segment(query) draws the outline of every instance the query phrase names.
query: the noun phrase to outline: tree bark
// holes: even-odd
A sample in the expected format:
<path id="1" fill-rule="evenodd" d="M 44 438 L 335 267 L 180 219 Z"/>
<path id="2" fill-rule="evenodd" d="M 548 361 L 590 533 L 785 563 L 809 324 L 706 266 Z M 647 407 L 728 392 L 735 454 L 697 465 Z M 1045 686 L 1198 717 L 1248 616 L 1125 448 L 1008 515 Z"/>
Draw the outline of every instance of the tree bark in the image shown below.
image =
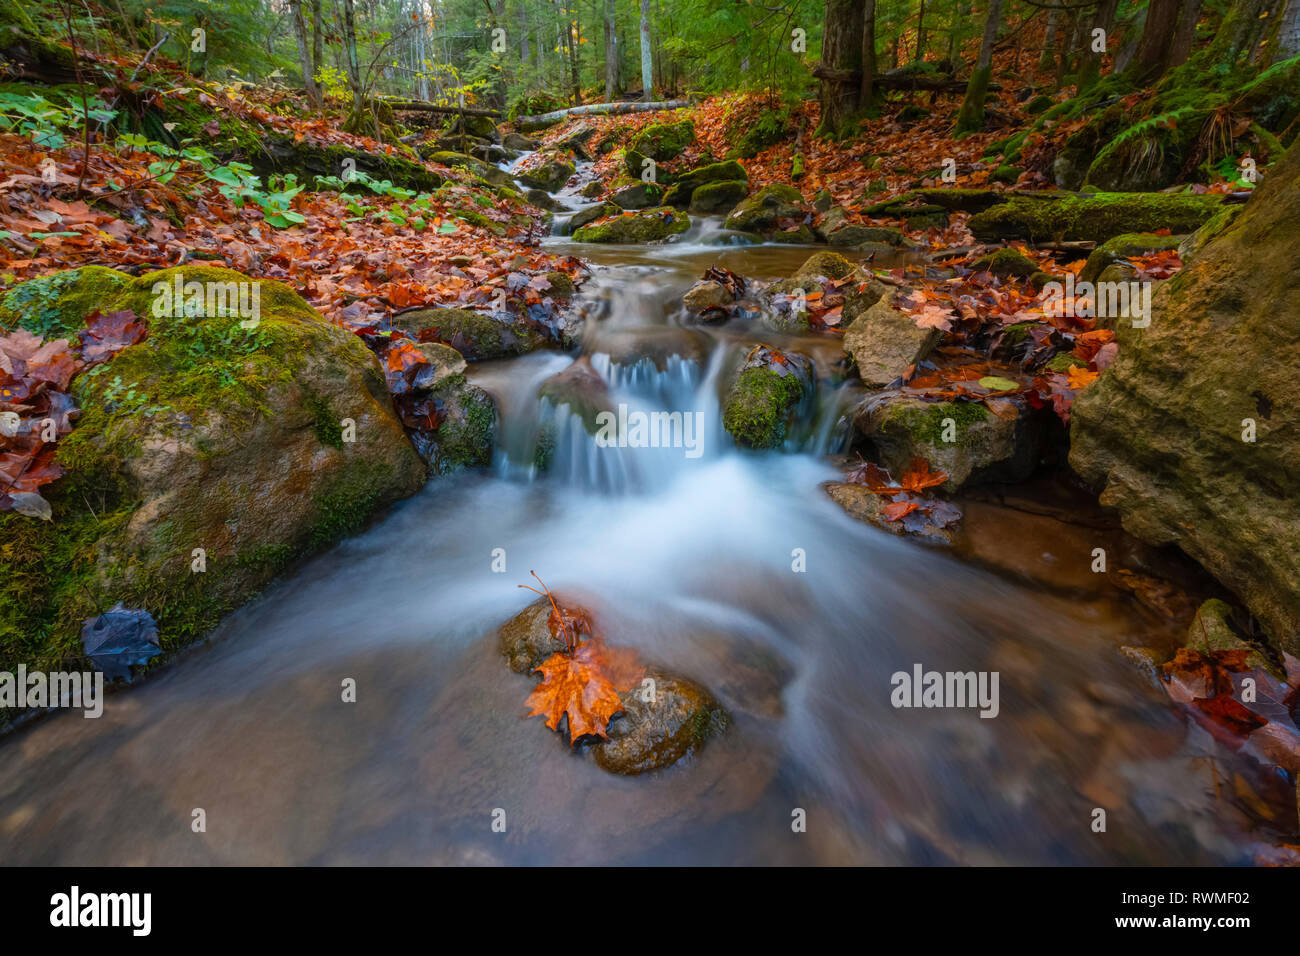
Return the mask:
<path id="1" fill-rule="evenodd" d="M 1272 61 L 1277 62 L 1300 54 L 1300 0 L 1290 0 L 1280 19 L 1280 25 Z"/>
<path id="2" fill-rule="evenodd" d="M 618 40 L 615 21 L 615 0 L 605 0 L 603 21 L 605 48 L 605 101 L 612 101 L 619 91 L 619 61 Z"/>
<path id="3" fill-rule="evenodd" d="M 863 61 L 864 8 L 861 0 L 826 0 L 821 60 L 813 74 L 821 79 L 820 90 L 821 120 L 815 135 L 839 140 L 852 130 L 859 116 Z"/>
<path id="4" fill-rule="evenodd" d="M 1131 66 L 1132 76 L 1137 83 L 1148 83 L 1159 78 L 1167 70 L 1173 35 L 1177 28 L 1182 0 L 1151 0 L 1148 7 L 1146 21 L 1134 60 Z"/>
<path id="5" fill-rule="evenodd" d="M 685 99 L 671 101 L 651 102 L 624 101 L 600 104 L 590 104 L 567 108 L 533 116 L 519 117 L 517 121 L 522 130 L 536 129 L 551 125 L 571 115 L 618 115 L 630 113 L 677 109 L 689 106 L 691 101 Z M 437 109 L 427 108 L 431 111 L 442 111 L 441 107 Z M 465 113 L 482 112 L 487 112 L 466 110 Z"/>
<path id="6" fill-rule="evenodd" d="M 993 50 L 1000 24 L 1003 0 L 990 0 L 978 60 L 967 86 L 965 99 L 958 116 L 955 130 L 958 134 L 976 132 L 983 127 L 985 112 L 984 100 L 989 88 Z"/>
<path id="7" fill-rule="evenodd" d="M 1190 56 L 1195 38 L 1196 27 L 1204 0 L 1185 0 L 1179 15 L 1179 19 L 1169 54 L 1168 64 L 1169 68 L 1174 68 L 1186 62 Z"/>
<path id="8" fill-rule="evenodd" d="M 318 108 L 322 105 L 319 88 L 315 80 L 309 52 L 307 28 L 302 8 L 302 0 L 290 0 L 289 5 L 301 70 L 308 99 L 312 106 Z"/>
<path id="9" fill-rule="evenodd" d="M 651 102 L 653 98 L 653 68 L 651 45 L 649 8 L 649 0 L 641 0 L 640 7 L 640 38 L 641 72 L 643 91 L 642 97 L 645 102 Z"/>
<path id="10" fill-rule="evenodd" d="M 1077 79 L 1078 90 L 1082 92 L 1097 82 L 1100 77 L 1102 63 L 1105 53 L 1105 42 L 1113 26 L 1114 18 L 1118 5 L 1118 0 L 1102 0 L 1095 14 L 1083 42 Z M 1101 51 L 1094 51 L 1094 32 L 1097 28 L 1103 30 L 1106 34 Z"/>
<path id="11" fill-rule="evenodd" d="M 862 38 L 862 75 L 859 93 L 859 105 L 864 110 L 870 109 L 874 100 L 874 86 L 877 67 L 875 44 L 875 36 L 877 0 L 865 0 L 864 9 L 864 20 Z M 1300 0 L 1294 1 L 1300 4 Z"/>

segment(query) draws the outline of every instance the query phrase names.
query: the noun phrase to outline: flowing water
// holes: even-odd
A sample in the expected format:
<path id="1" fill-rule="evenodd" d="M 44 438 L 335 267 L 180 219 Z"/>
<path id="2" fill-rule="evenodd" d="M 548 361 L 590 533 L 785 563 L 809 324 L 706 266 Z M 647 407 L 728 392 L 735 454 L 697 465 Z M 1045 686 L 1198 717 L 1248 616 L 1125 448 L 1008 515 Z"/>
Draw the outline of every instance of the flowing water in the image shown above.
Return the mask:
<path id="1" fill-rule="evenodd" d="M 796 342 L 818 362 L 818 398 L 782 453 L 744 453 L 731 446 L 719 425 L 718 386 L 749 337 L 742 321 L 711 329 L 683 328 L 679 296 L 706 267 L 719 263 L 752 278 L 790 275 L 810 250 L 735 244 L 711 222 L 670 246 L 579 248 L 556 237 L 551 250 L 588 256 L 596 265 L 582 296 L 590 317 L 583 351 L 628 408 L 703 413 L 698 457 L 680 448 L 599 448 L 574 414 L 537 399 L 537 385 L 575 360 L 550 352 L 475 367 L 472 375 L 499 401 L 499 447 L 492 473 L 435 480 L 361 534 L 302 566 L 223 624 L 208 642 L 127 692 L 110 696 L 102 719 L 55 713 L 0 742 L 0 859 L 9 864 L 252 863 L 1205 863 L 1249 860 L 1248 814 L 1219 791 L 1251 773 L 1169 707 L 1162 692 L 1117 653 L 1118 645 L 1151 643 L 1153 626 L 1119 593 L 1038 588 L 852 521 L 823 493 L 853 387 L 836 385 L 834 340 Z M 707 685 L 732 713 L 731 727 L 685 764 L 637 778 L 613 777 L 525 712 L 532 680 L 508 671 L 496 650 L 495 627 L 532 601 L 530 569 L 555 590 L 589 604 L 609 639 Z M 985 720 L 973 709 L 894 709 L 890 675 L 917 665 L 940 671 L 998 671 L 999 716 Z M 1004 514 L 992 530 L 1003 548 L 1046 562 L 1078 562 L 1052 531 L 1032 533 Z M 536 444 L 545 431 L 555 447 L 546 473 L 534 468 Z M 344 679 L 356 680 L 357 702 L 341 702 Z M 1093 832 L 1096 807 L 1107 811 L 1106 833 Z M 206 813 L 206 833 L 190 827 L 195 808 Z M 802 810 L 807 832 L 791 829 Z M 505 833 L 491 825 L 504 810 Z"/>

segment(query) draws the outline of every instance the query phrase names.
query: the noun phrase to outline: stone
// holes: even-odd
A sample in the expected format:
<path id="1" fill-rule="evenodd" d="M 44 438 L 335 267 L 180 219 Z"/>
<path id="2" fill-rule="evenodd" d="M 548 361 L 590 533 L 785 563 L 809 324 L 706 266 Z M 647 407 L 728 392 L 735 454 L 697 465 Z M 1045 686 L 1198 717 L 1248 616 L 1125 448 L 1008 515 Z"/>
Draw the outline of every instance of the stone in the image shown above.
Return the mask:
<path id="1" fill-rule="evenodd" d="M 923 360 L 941 340 L 940 329 L 920 329 L 912 318 L 894 307 L 883 296 L 860 315 L 846 328 L 843 345 L 844 351 L 853 357 L 860 379 L 869 386 L 876 387 L 887 385 L 900 377 L 911 366 Z"/>
<path id="2" fill-rule="evenodd" d="M 668 206 L 662 206 L 620 216 L 607 222 L 584 226 L 575 230 L 572 237 L 577 241 L 627 244 L 659 241 L 686 231 L 690 226 L 689 216 Z"/>

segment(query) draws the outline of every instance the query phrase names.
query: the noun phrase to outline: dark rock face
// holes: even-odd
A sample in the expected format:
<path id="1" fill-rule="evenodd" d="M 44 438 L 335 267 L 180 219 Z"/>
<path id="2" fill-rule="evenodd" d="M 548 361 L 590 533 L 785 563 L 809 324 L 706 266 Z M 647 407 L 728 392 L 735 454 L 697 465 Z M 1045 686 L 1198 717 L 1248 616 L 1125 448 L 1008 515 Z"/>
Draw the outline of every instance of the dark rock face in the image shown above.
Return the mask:
<path id="1" fill-rule="evenodd" d="M 1300 243 L 1300 147 L 1290 148 L 1232 224 L 1193 254 L 1183 271 L 1156 290 L 1149 328 L 1119 323 L 1119 358 L 1073 407 L 1070 463 L 1081 476 L 1102 490 L 1102 503 L 1117 508 L 1128 532 L 1155 544 L 1175 543 L 1240 597 L 1277 645 L 1300 654 L 1300 484 L 1300 386 L 1288 360 L 1300 344 L 1300 275 L 1293 253 Z"/>

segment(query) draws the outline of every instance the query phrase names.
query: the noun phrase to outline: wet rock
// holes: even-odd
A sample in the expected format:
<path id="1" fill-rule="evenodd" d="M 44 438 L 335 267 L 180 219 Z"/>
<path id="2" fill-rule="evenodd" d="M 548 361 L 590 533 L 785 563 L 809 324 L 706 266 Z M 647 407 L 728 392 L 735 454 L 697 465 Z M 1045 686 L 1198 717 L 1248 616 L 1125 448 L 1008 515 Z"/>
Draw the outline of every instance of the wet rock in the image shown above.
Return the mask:
<path id="1" fill-rule="evenodd" d="M 416 346 L 423 354 L 434 370 L 433 378 L 431 384 L 435 386 L 456 375 L 464 374 L 468 366 L 463 355 L 452 347 L 442 343 L 421 343 Z"/>
<path id="2" fill-rule="evenodd" d="M 549 400 L 556 407 L 565 406 L 580 417 L 589 434 L 595 434 L 598 429 L 597 417 L 602 411 L 614 411 L 607 384 L 598 372 L 593 368 L 589 357 L 582 356 L 564 370 L 548 378 L 539 386 L 538 397 Z"/>
<path id="3" fill-rule="evenodd" d="M 117 603 L 149 612 L 159 623 L 161 647 L 168 653 L 201 635 L 263 587 L 289 563 L 359 528 L 376 510 L 419 489 L 427 473 L 395 414 L 379 363 L 360 338 L 328 322 L 287 286 L 220 268 L 190 265 L 139 276 L 82 270 L 71 280 L 48 277 L 33 289 L 19 284 L 3 298 L 24 324 L 44 323 L 70 314 L 58 298 L 62 287 L 76 298 L 95 286 L 102 294 L 94 306 L 104 313 L 128 309 L 149 319 L 149 338 L 116 354 L 98 375 L 81 375 L 72 383 L 72 396 L 83 415 L 56 451 L 65 476 L 42 489 L 54 512 L 53 523 L 0 515 L 0 582 L 23 581 L 21 599 L 8 598 L 0 628 L 30 635 L 22 651 L 0 647 L 0 669 L 12 670 L 26 655 L 66 654 L 82 621 Z M 242 329 L 236 316 L 156 315 L 154 286 L 177 282 L 257 284 L 261 315 L 256 329 Z M 206 574 L 188 574 L 194 547 L 206 550 Z M 144 400 L 124 402 L 119 384 L 131 383 Z"/>
<path id="4" fill-rule="evenodd" d="M 494 164 L 514 159 L 518 154 L 501 146 L 489 143 L 475 146 L 470 149 L 470 155 L 487 163 Z"/>
<path id="5" fill-rule="evenodd" d="M 610 739 L 595 744 L 591 749 L 595 763 L 608 772 L 626 775 L 636 775 L 668 767 L 690 756 L 712 737 L 720 735 L 730 721 L 727 715 L 705 688 L 688 679 L 657 670 L 649 670 L 645 676 L 653 682 L 653 696 L 649 695 L 642 684 L 620 695 L 624 706 L 624 716 L 614 718 L 606 729 Z"/>
<path id="6" fill-rule="evenodd" d="M 563 638 L 552 635 L 549 623 L 552 607 L 548 598 L 540 597 L 503 625 L 498 632 L 498 646 L 512 671 L 522 674 L 531 674 L 548 658 L 567 649 Z M 557 603 L 567 609 L 567 605 L 557 598 Z"/>
<path id="7" fill-rule="evenodd" d="M 1029 278 L 1039 271 L 1039 265 L 1036 261 L 1015 248 L 1000 248 L 980 257 L 973 262 L 971 267 L 975 272 L 986 271 L 998 276 L 1006 277 Z"/>
<path id="8" fill-rule="evenodd" d="M 867 216 L 874 218 L 905 218 L 914 210 L 920 207 L 926 207 L 927 211 L 947 211 L 980 212 L 1006 200 L 1005 194 L 988 189 L 962 189 L 937 187 L 913 190 L 868 206 L 864 211 Z"/>
<path id="9" fill-rule="evenodd" d="M 761 345 L 755 347 L 747 357 L 727 392 L 723 405 L 723 425 L 739 446 L 760 449 L 779 447 L 785 440 L 790 418 L 805 396 L 812 393 L 811 360 L 799 353 L 783 352 Z"/>
<path id="10" fill-rule="evenodd" d="M 507 311 L 487 312 L 464 308 L 432 308 L 411 310 L 393 315 L 393 325 L 415 338 L 422 331 L 437 330 L 437 338 L 455 349 L 471 362 L 523 354 L 541 348 L 556 347 L 560 344 L 519 316 Z"/>
<path id="11" fill-rule="evenodd" d="M 802 264 L 795 274 L 796 279 L 823 277 L 838 280 L 857 273 L 857 266 L 840 254 L 828 251 L 814 253 Z"/>
<path id="12" fill-rule="evenodd" d="M 581 210 L 573 215 L 568 221 L 567 228 L 570 234 L 574 231 L 609 216 L 621 215 L 622 209 L 611 202 L 604 202 Z"/>
<path id="13" fill-rule="evenodd" d="M 555 199 L 544 190 L 535 188 L 527 189 L 525 196 L 528 202 L 541 209 L 551 212 L 562 212 L 566 207 Z"/>
<path id="14" fill-rule="evenodd" d="M 725 220 L 725 228 L 744 232 L 771 233 L 778 229 L 780 220 L 802 220 L 809 215 L 809 210 L 803 203 L 802 194 L 794 187 L 782 184 L 774 184 L 763 187 L 755 194 L 740 203 Z"/>
<path id="15" fill-rule="evenodd" d="M 444 379 L 432 388 L 430 395 L 438 403 L 439 423 L 431 435 L 417 433 L 412 437 L 415 447 L 429 466 L 431 473 L 441 475 L 467 468 L 483 468 L 491 464 L 496 434 L 496 412 L 494 400 L 484 389 L 467 381 L 462 373 Z"/>
<path id="16" fill-rule="evenodd" d="M 629 210 L 638 210 L 654 206 L 662 202 L 664 189 L 657 184 L 638 182 L 622 187 L 610 195 L 609 200 L 622 209 Z"/>
<path id="17" fill-rule="evenodd" d="M 462 131 L 468 135 L 487 140 L 492 143 L 497 144 L 502 143 L 502 138 L 494 122 L 490 117 L 467 115 L 455 117 L 450 128 L 452 135 L 457 135 Z"/>
<path id="18" fill-rule="evenodd" d="M 1146 255 L 1154 252 L 1178 249 L 1183 239 L 1179 236 L 1134 233 L 1116 236 L 1095 248 L 1089 255 L 1086 264 L 1079 274 L 1078 282 L 1096 282 L 1107 268 L 1128 258 Z"/>
<path id="19" fill-rule="evenodd" d="M 1300 148 L 1293 147 L 1284 154 L 1230 226 L 1190 257 L 1181 273 L 1155 290 L 1150 326 L 1133 330 L 1130 323 L 1118 323 L 1119 357 L 1075 402 L 1071 423 L 1070 465 L 1093 487 L 1103 488 L 1101 503 L 1119 510 L 1126 530 L 1151 544 L 1176 544 L 1240 598 L 1277 646 L 1300 655 L 1300 528 L 1295 503 L 1300 497 L 1300 382 L 1278 352 L 1300 341 L 1300 272 L 1294 268 L 1294 250 L 1300 246 Z"/>
<path id="20" fill-rule="evenodd" d="M 634 136 L 629 145 L 629 149 L 658 162 L 662 162 L 676 158 L 695 138 L 694 124 L 689 119 L 675 123 L 662 123 L 648 125 Z M 639 175 L 640 169 L 633 175 Z"/>
<path id="21" fill-rule="evenodd" d="M 928 403 L 916 398 L 900 396 L 884 400 L 866 399 L 853 414 L 854 431 L 874 449 L 875 457 L 895 475 L 901 474 L 911 460 L 919 456 L 928 460 L 932 469 L 949 475 L 942 489 L 951 493 L 965 484 L 992 481 L 1013 482 L 1027 477 L 1038 467 L 1055 442 L 1064 438 L 1049 408 L 1035 409 L 1020 400 L 990 399 L 992 410 L 983 403 Z"/>
<path id="22" fill-rule="evenodd" d="M 554 148 L 563 151 L 573 151 L 586 160 L 595 159 L 586 147 L 597 131 L 594 125 L 583 122 L 578 125 L 570 132 L 557 141 Z"/>
<path id="23" fill-rule="evenodd" d="M 748 178 L 744 167 L 734 159 L 723 162 L 710 164 L 698 167 L 678 176 L 665 197 L 665 203 L 683 208 L 689 205 L 696 191 L 706 185 L 725 182 L 746 184 L 746 193 L 748 189 Z"/>
<path id="24" fill-rule="evenodd" d="M 627 367 L 648 360 L 661 372 L 666 369 L 669 359 L 675 357 L 702 365 L 706 362 L 711 349 L 710 340 L 699 332 L 690 329 L 667 326 L 658 326 L 638 329 L 598 331 L 590 345 L 591 354 L 607 354 L 612 363 Z"/>
<path id="25" fill-rule="evenodd" d="M 834 501 L 852 518 L 899 536 L 910 534 L 949 545 L 954 538 L 951 528 L 938 526 L 930 521 L 923 519 L 912 524 L 915 530 L 909 530 L 902 521 L 889 520 L 884 514 L 883 509 L 893 499 L 874 493 L 863 485 L 841 482 L 828 482 L 822 486 L 829 497 Z"/>
<path id="26" fill-rule="evenodd" d="M 690 212 L 697 214 L 716 214 L 730 211 L 748 196 L 748 183 L 743 181 L 720 181 L 701 185 L 692 191 L 689 207 Z"/>
<path id="27" fill-rule="evenodd" d="M 690 311 L 698 313 L 714 308 L 720 308 L 732 303 L 734 298 L 730 290 L 718 282 L 710 280 L 699 280 L 683 295 L 683 303 Z"/>
<path id="28" fill-rule="evenodd" d="M 553 156 L 539 166 L 518 173 L 519 182 L 526 186 L 541 189 L 549 193 L 554 193 L 563 187 L 574 174 L 575 166 L 564 156 Z"/>
<path id="29" fill-rule="evenodd" d="M 536 151 L 539 147 L 539 143 L 535 140 L 516 132 L 512 132 L 505 135 L 501 143 L 507 148 L 519 151 Z"/>
<path id="30" fill-rule="evenodd" d="M 626 214 L 602 223 L 587 225 L 574 230 L 573 237 L 576 241 L 624 244 L 659 241 L 688 230 L 691 221 L 688 216 L 668 206 L 663 206 Z"/>
<path id="31" fill-rule="evenodd" d="M 585 185 L 579 192 L 584 198 L 593 199 L 599 197 L 605 190 L 605 184 L 598 180 L 592 180 Z"/>
<path id="32" fill-rule="evenodd" d="M 1187 633 L 1187 646 L 1206 655 L 1220 651 L 1243 650 L 1248 652 L 1246 662 L 1252 669 L 1275 670 L 1274 666 L 1255 648 L 1238 636 L 1230 623 L 1231 609 L 1227 603 L 1218 599 L 1209 599 L 1200 606 Z"/>
<path id="33" fill-rule="evenodd" d="M 861 380 L 869 386 L 884 386 L 897 379 L 911 366 L 924 359 L 941 340 L 940 330 L 919 328 L 913 319 L 890 304 L 887 296 L 882 296 L 846 328 L 842 349 L 853 358 Z"/>
<path id="34" fill-rule="evenodd" d="M 983 242 L 1011 239 L 1085 241 L 1101 242 L 1126 233 L 1151 233 L 1164 228 L 1175 234 L 1188 234 L 1210 219 L 1221 207 L 1220 197 L 1212 195 L 1098 193 L 1086 195 L 1050 194 L 1033 197 L 1016 196 L 972 217 L 969 224 L 970 231 Z"/>

